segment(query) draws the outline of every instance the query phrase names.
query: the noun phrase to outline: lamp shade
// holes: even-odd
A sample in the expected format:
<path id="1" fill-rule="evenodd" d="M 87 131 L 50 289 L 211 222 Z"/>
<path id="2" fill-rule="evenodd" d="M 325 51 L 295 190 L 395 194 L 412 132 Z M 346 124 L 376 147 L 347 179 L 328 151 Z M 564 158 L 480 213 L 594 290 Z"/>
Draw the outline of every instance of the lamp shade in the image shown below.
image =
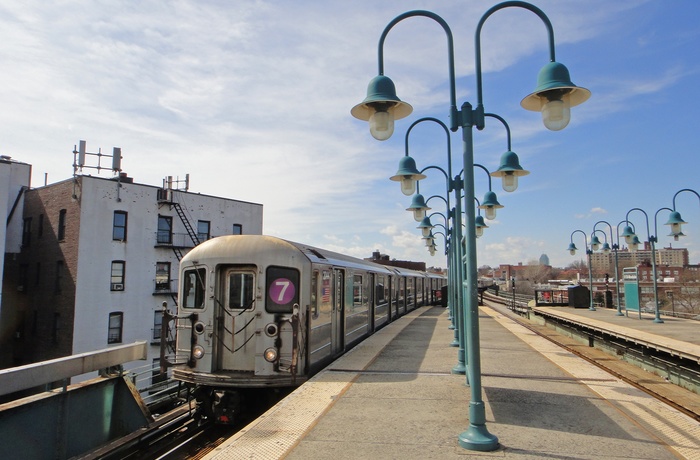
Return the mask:
<path id="1" fill-rule="evenodd" d="M 507 151 L 501 156 L 499 168 L 490 174 L 493 177 L 502 177 L 502 187 L 507 192 L 511 192 L 516 190 L 518 185 L 518 177 L 527 175 L 531 173 L 520 166 L 518 155 L 511 151 Z"/>
<path id="2" fill-rule="evenodd" d="M 551 130 L 561 130 L 570 122 L 569 109 L 586 101 L 590 96 L 590 90 L 575 85 L 571 80 L 568 69 L 562 64 L 558 62 L 550 62 L 540 70 L 535 90 L 521 101 L 521 106 L 527 110 L 538 111 L 542 112 L 543 121 L 546 127 Z"/>
<path id="3" fill-rule="evenodd" d="M 669 214 L 669 218 L 665 225 L 669 225 L 671 228 L 671 232 L 670 236 L 678 237 L 683 236 L 681 225 L 687 223 L 682 218 L 679 212 L 674 211 Z"/>
<path id="4" fill-rule="evenodd" d="M 634 231 L 631 226 L 627 225 L 629 226 L 625 226 L 621 235 L 625 238 L 625 240 L 628 245 L 631 244 L 636 235 Z"/>
<path id="5" fill-rule="evenodd" d="M 484 229 L 489 227 L 485 224 L 484 218 L 480 215 L 475 216 L 475 234 L 477 238 L 481 237 L 483 235 Z"/>
<path id="6" fill-rule="evenodd" d="M 407 155 L 400 160 L 398 169 L 395 175 L 390 177 L 390 180 L 400 182 L 402 193 L 408 196 L 413 195 L 416 189 L 416 182 L 426 178 L 426 176 L 418 171 L 416 165 L 415 160 Z"/>
<path id="7" fill-rule="evenodd" d="M 633 235 L 631 239 L 628 243 L 628 247 L 631 253 L 632 252 L 636 252 L 638 249 L 639 244 L 641 243 L 639 239 L 636 235 Z"/>
<path id="8" fill-rule="evenodd" d="M 482 201 L 478 208 L 484 210 L 486 219 L 493 220 L 496 216 L 496 210 L 504 207 L 498 202 L 496 194 L 492 191 L 486 192 Z"/>
<path id="9" fill-rule="evenodd" d="M 600 248 L 601 244 L 601 243 L 597 235 L 593 235 L 591 238 L 591 248 L 593 251 L 597 251 Z"/>
<path id="10" fill-rule="evenodd" d="M 423 237 L 427 237 L 430 233 L 431 231 L 434 227 L 431 222 L 429 217 L 425 216 L 421 221 L 417 228 L 420 229 Z"/>
<path id="11" fill-rule="evenodd" d="M 355 105 L 351 110 L 351 114 L 356 118 L 370 122 L 370 130 L 373 136 L 379 140 L 387 140 L 393 133 L 394 120 L 400 119 L 409 115 L 413 110 L 410 105 L 402 101 L 397 97 L 394 83 L 390 78 L 383 75 L 380 75 L 373 78 L 368 85 L 366 98 L 359 104 Z"/>
<path id="12" fill-rule="evenodd" d="M 431 209 L 426 203 L 423 195 L 419 194 L 415 194 L 412 199 L 411 205 L 405 210 L 413 212 L 414 219 L 418 222 L 421 222 L 424 217 L 426 217 L 426 211 Z"/>
<path id="13" fill-rule="evenodd" d="M 571 255 L 575 255 L 575 252 L 578 250 L 573 242 L 568 246 L 568 250 Z"/>

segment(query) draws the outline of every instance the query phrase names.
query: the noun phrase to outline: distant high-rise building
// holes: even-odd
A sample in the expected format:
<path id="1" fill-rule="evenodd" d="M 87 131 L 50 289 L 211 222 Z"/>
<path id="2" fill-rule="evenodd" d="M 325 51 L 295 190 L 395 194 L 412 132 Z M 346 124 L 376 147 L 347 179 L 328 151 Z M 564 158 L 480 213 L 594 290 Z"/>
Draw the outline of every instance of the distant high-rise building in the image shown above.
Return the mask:
<path id="1" fill-rule="evenodd" d="M 550 264 L 549 258 L 546 254 L 542 254 L 539 259 L 539 264 L 545 266 L 549 266 Z"/>

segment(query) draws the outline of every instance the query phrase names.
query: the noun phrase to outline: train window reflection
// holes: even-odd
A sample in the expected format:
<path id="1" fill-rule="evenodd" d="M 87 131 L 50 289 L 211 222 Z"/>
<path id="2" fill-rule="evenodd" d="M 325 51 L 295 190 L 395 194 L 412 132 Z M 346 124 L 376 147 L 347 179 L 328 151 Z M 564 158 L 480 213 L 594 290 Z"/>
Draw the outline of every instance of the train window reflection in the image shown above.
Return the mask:
<path id="1" fill-rule="evenodd" d="M 251 273 L 231 272 L 229 273 L 228 290 L 228 308 L 233 309 L 249 309 L 253 307 L 254 300 L 255 284 L 254 275 Z"/>
<path id="2" fill-rule="evenodd" d="M 204 299 L 206 272 L 206 268 L 200 268 L 198 269 L 186 270 L 184 274 L 183 291 L 183 308 L 204 308 Z"/>

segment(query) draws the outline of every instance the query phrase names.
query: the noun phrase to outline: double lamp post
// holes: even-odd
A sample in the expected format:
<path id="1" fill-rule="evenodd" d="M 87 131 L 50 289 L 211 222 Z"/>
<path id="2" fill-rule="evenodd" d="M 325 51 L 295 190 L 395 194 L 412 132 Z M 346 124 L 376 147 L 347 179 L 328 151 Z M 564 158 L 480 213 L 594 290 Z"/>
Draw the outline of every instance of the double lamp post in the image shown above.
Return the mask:
<path id="1" fill-rule="evenodd" d="M 569 108 L 583 102 L 589 98 L 591 92 L 572 83 L 567 68 L 555 59 L 553 28 L 547 16 L 538 8 L 528 3 L 519 1 L 507 1 L 490 8 L 480 19 L 475 34 L 477 104 L 475 108 L 467 101 L 458 109 L 456 101 L 456 77 L 454 61 L 453 36 L 448 24 L 439 16 L 429 11 L 418 10 L 410 11 L 398 16 L 387 25 L 380 37 L 378 49 L 378 75 L 369 82 L 366 98 L 352 109 L 351 114 L 358 119 L 369 121 L 371 134 L 378 140 L 387 140 L 393 132 L 395 120 L 409 116 L 413 107 L 397 98 L 394 82 L 384 74 L 383 50 L 385 40 L 389 32 L 396 24 L 410 17 L 422 16 L 433 20 L 442 26 L 447 38 L 449 90 L 450 94 L 449 123 L 452 132 L 462 129 L 464 187 L 465 233 L 462 240 L 450 242 L 465 247 L 464 259 L 456 262 L 464 267 L 461 283 L 464 291 L 463 306 L 455 306 L 464 312 L 464 328 L 466 336 L 467 374 L 470 387 L 469 424 L 468 429 L 459 435 L 459 444 L 466 449 L 480 451 L 491 451 L 498 448 L 498 438 L 487 431 L 485 420 L 485 409 L 482 397 L 478 313 L 476 240 L 475 219 L 473 128 L 480 130 L 485 127 L 485 113 L 482 100 L 481 31 L 486 19 L 499 10 L 510 7 L 522 8 L 531 11 L 541 19 L 547 29 L 549 40 L 549 61 L 539 73 L 537 89 L 521 101 L 522 108 L 541 112 L 545 126 L 551 130 L 562 130 L 569 122 Z M 517 170 L 503 171 L 503 175 L 517 177 Z"/>

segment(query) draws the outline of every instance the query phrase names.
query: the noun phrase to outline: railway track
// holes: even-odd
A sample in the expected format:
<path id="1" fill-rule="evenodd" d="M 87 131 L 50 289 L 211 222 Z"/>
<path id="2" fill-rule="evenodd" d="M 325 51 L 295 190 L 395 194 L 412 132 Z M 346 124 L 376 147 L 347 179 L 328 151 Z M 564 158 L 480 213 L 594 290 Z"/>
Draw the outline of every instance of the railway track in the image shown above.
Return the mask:
<path id="1" fill-rule="evenodd" d="M 559 333 L 547 326 L 535 324 L 521 314 L 508 308 L 508 300 L 489 296 L 484 298 L 484 305 L 507 316 L 529 330 L 593 364 L 618 378 L 682 412 L 700 422 L 700 395 L 680 387 L 657 375 L 632 364 L 617 358 L 611 359 L 611 354 L 599 349 L 585 345 L 573 338 Z"/>

